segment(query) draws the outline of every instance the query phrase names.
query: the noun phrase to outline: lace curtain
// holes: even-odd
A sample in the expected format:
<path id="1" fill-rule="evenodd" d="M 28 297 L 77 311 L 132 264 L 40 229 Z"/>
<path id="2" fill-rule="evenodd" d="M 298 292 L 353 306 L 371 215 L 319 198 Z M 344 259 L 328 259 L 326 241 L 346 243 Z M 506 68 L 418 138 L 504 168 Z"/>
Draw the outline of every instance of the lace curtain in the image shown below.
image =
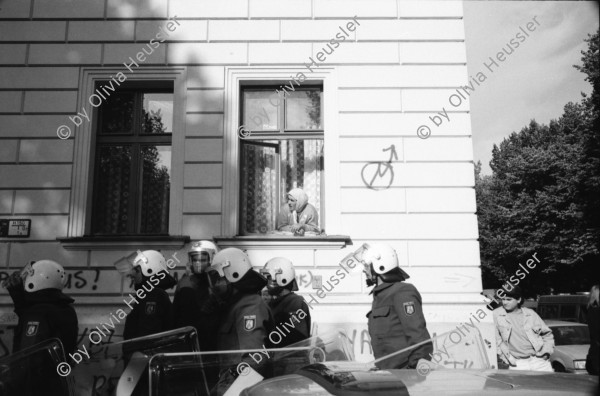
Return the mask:
<path id="1" fill-rule="evenodd" d="M 266 233 L 275 230 L 275 222 L 277 214 L 286 201 L 287 192 L 294 188 L 302 188 L 307 194 L 310 202 L 321 214 L 323 174 L 323 140 L 284 140 L 262 144 L 244 144 L 243 148 L 241 176 L 242 180 L 241 208 L 242 234 Z"/>

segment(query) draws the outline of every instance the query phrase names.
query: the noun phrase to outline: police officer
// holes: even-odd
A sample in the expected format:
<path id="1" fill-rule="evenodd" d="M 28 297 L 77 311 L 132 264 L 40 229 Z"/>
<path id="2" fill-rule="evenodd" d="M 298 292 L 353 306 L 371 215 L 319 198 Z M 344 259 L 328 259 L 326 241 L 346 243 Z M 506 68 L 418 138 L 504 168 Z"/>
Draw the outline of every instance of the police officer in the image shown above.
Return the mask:
<path id="1" fill-rule="evenodd" d="M 218 250 L 215 243 L 204 240 L 193 243 L 188 254 L 188 273 L 178 283 L 173 302 L 175 326 L 176 328 L 188 326 L 194 326 L 198 333 L 199 342 L 201 351 L 207 351 L 216 349 L 216 337 L 219 324 L 218 306 L 211 297 L 209 290 L 209 284 L 206 272 Z"/>
<path id="2" fill-rule="evenodd" d="M 367 315 L 369 332 L 374 355 L 377 359 L 428 340 L 431 338 L 426 326 L 426 322 L 423 314 L 421 296 L 417 290 L 412 284 L 403 282 L 410 276 L 400 268 L 397 255 L 393 248 L 385 244 L 364 244 L 360 255 L 365 268 L 368 286 L 374 285 L 372 309 Z M 378 367 L 382 369 L 403 368 L 416 368 L 419 359 L 431 360 L 430 354 L 434 351 L 430 340 L 406 352 L 392 356 L 377 363 Z"/>
<path id="3" fill-rule="evenodd" d="M 66 354 L 75 352 L 78 330 L 78 321 L 76 313 L 72 305 L 73 299 L 62 293 L 66 279 L 65 271 L 61 265 L 51 260 L 39 260 L 28 265 L 21 271 L 16 271 L 7 279 L 3 282 L 14 302 L 14 310 L 18 317 L 18 323 L 14 333 L 13 352 L 21 350 L 45 340 L 52 338 L 58 338 L 62 343 Z"/>
<path id="4" fill-rule="evenodd" d="M 218 332 L 217 350 L 222 351 L 247 350 L 253 350 L 258 353 L 252 353 L 253 359 L 249 353 L 237 354 L 224 354 L 220 356 L 220 364 L 223 369 L 215 394 L 222 394 L 231 384 L 239 374 L 250 368 L 263 373 L 268 357 L 258 352 L 264 349 L 268 334 L 272 327 L 272 319 L 270 310 L 261 297 L 260 292 L 267 282 L 263 276 L 252 269 L 251 263 L 247 255 L 237 248 L 227 248 L 217 253 L 210 268 L 207 272 L 212 292 L 225 303 L 225 309 Z"/>
<path id="5" fill-rule="evenodd" d="M 172 304 L 166 290 L 173 287 L 177 282 L 169 273 L 166 261 L 162 254 L 153 250 L 148 250 L 143 252 L 139 252 L 133 260 L 133 267 L 128 275 L 133 279 L 136 292 L 126 303 L 132 308 L 126 319 L 123 337 L 126 340 L 166 331 L 173 329 L 173 313 Z"/>
<path id="6" fill-rule="evenodd" d="M 311 319 L 309 310 L 304 298 L 294 293 L 298 288 L 295 278 L 295 270 L 291 261 L 282 257 L 276 257 L 269 260 L 261 271 L 261 273 L 267 280 L 267 286 L 268 294 L 273 297 L 269 303 L 273 316 L 275 326 L 285 329 L 282 333 L 286 336 L 274 347 L 284 347 L 306 339 L 310 337 Z"/>

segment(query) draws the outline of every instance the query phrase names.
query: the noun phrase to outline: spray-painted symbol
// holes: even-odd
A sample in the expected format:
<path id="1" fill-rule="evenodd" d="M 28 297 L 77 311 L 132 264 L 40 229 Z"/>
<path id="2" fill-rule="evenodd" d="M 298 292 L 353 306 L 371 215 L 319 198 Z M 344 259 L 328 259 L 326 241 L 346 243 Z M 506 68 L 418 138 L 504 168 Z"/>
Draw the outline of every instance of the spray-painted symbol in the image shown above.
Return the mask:
<path id="1" fill-rule="evenodd" d="M 393 184 L 394 174 L 392 163 L 391 165 L 392 160 L 399 160 L 394 145 L 391 146 L 382 150 L 384 152 L 389 150 L 391 151 L 389 160 L 386 162 L 370 162 L 365 164 L 362 169 L 361 174 L 363 182 L 367 188 L 375 190 L 380 190 L 388 188 Z M 373 166 L 370 165 L 377 165 Z"/>
<path id="2" fill-rule="evenodd" d="M 471 284 L 474 279 L 475 281 L 475 278 L 465 275 L 457 273 L 452 274 L 457 276 L 447 276 L 443 278 L 449 283 L 461 283 L 463 288 L 466 287 Z"/>
<path id="3" fill-rule="evenodd" d="M 94 281 L 94 285 L 92 286 L 92 290 L 96 290 L 97 288 L 97 284 L 96 284 L 98 280 L 100 275 L 100 271 L 99 269 L 95 269 L 96 272 Z"/>

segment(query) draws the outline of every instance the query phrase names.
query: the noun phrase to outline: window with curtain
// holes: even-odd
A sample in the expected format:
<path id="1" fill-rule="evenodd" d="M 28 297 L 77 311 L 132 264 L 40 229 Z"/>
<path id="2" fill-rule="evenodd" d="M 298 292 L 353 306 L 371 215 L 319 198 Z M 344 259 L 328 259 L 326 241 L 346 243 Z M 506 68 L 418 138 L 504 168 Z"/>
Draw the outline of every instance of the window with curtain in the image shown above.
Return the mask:
<path id="1" fill-rule="evenodd" d="M 122 87 L 110 93 L 98 108 L 98 114 L 95 132 L 95 152 L 92 221 L 92 235 L 168 235 L 169 203 L 171 176 L 171 142 L 173 119 L 173 85 L 153 88 Z"/>
<path id="2" fill-rule="evenodd" d="M 292 232 L 277 230 L 277 218 L 287 204 L 287 193 L 294 188 L 301 188 L 308 197 L 308 203 L 314 207 L 318 216 L 318 228 L 323 229 L 324 185 L 324 159 L 322 86 L 301 87 L 284 94 L 276 92 L 277 87 L 246 87 L 242 89 L 241 101 L 240 128 L 244 133 L 239 134 L 240 143 L 240 235 L 273 234 L 290 234 Z M 317 230 L 306 234 L 318 234 Z"/>

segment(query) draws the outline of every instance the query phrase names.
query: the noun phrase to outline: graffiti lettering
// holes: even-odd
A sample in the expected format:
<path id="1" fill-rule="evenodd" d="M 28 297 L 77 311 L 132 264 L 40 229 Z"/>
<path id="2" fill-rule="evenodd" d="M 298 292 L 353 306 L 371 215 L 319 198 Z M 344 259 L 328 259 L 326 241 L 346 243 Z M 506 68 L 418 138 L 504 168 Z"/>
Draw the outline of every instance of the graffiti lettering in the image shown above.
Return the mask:
<path id="1" fill-rule="evenodd" d="M 472 361 L 468 361 L 470 360 L 465 359 L 464 361 L 443 361 L 444 365 L 452 364 L 454 365 L 453 369 L 460 368 L 465 368 L 463 369 L 472 368 L 474 364 L 474 362 Z"/>
<path id="2" fill-rule="evenodd" d="M 298 284 L 299 287 L 307 287 L 311 285 L 312 285 L 313 277 L 312 271 L 308 270 L 307 273 L 299 274 L 298 273 L 297 278 L 296 280 Z"/>
<path id="3" fill-rule="evenodd" d="M 370 337 L 368 330 L 364 329 L 366 330 L 362 330 L 361 335 L 361 354 L 365 354 L 364 348 L 365 343 L 368 346 L 369 350 L 369 354 L 373 354 Z"/>

